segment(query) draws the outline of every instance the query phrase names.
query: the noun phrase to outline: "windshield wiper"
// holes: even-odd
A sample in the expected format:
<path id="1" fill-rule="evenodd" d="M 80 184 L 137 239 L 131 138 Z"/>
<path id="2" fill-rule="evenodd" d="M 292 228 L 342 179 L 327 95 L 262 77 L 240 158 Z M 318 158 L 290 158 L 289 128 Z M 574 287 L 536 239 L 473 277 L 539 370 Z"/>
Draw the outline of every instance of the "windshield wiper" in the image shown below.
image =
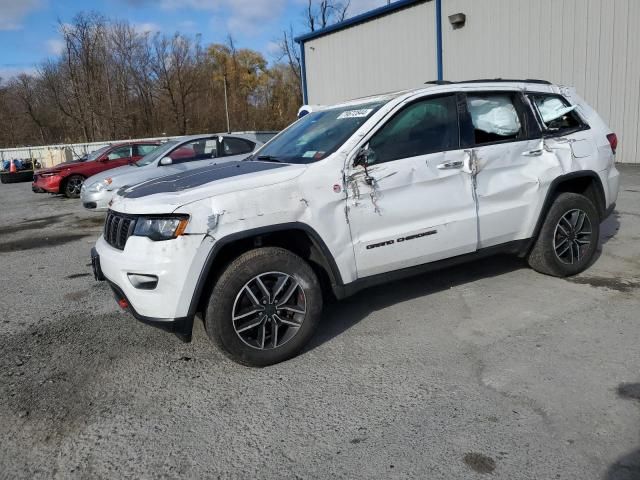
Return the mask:
<path id="1" fill-rule="evenodd" d="M 259 155 L 258 157 L 257 155 L 257 160 L 262 161 L 276 162 L 280 162 L 282 161 L 273 156 L 269 155 Z"/>

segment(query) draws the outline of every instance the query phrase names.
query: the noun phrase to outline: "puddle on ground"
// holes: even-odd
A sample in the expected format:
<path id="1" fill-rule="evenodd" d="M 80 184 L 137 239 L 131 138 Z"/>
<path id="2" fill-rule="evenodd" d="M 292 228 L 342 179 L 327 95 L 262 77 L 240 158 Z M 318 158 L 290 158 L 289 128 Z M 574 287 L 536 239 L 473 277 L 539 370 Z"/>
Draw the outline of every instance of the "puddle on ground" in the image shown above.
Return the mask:
<path id="1" fill-rule="evenodd" d="M 65 244 L 89 236 L 86 234 L 59 234 L 57 235 L 50 235 L 39 238 L 33 237 L 22 239 L 0 242 L 0 253 L 14 252 L 35 249 L 49 248 Z"/>
<path id="2" fill-rule="evenodd" d="M 640 282 L 636 281 L 613 278 L 601 277 L 574 277 L 566 279 L 573 283 L 592 286 L 598 288 L 605 288 L 623 293 L 627 293 L 640 287 Z"/>
<path id="3" fill-rule="evenodd" d="M 75 217 L 73 224 L 84 228 L 101 227 L 104 225 L 105 220 L 105 216 L 99 216 L 95 217 L 81 218 Z"/>
<path id="4" fill-rule="evenodd" d="M 73 228 L 87 230 L 95 230 L 96 228 L 103 227 L 105 219 L 103 215 L 81 218 L 76 216 L 62 215 L 54 215 L 50 216 L 27 219 L 12 225 L 4 226 L 0 226 L 0 235 L 6 235 L 34 230 L 41 230 L 59 224 L 63 227 L 67 224 L 72 223 Z M 44 234 L 50 238 L 52 236 Z M 1 246 L 0 251 L 3 251 Z M 16 241 L 21 243 L 21 241 Z"/>
<path id="5" fill-rule="evenodd" d="M 465 464 L 473 470 L 478 473 L 484 474 L 491 473 L 495 470 L 496 466 L 495 460 L 492 458 L 483 454 L 475 452 L 469 452 L 464 455 L 463 459 Z"/>
<path id="6" fill-rule="evenodd" d="M 618 395 L 622 398 L 636 400 L 640 401 L 640 383 L 622 383 L 618 385 L 617 390 Z"/>
<path id="7" fill-rule="evenodd" d="M 24 220 L 13 225 L 5 226 L 0 227 L 0 234 L 9 234 L 24 231 L 41 229 L 60 222 L 65 215 L 56 215 L 52 216 Z"/>

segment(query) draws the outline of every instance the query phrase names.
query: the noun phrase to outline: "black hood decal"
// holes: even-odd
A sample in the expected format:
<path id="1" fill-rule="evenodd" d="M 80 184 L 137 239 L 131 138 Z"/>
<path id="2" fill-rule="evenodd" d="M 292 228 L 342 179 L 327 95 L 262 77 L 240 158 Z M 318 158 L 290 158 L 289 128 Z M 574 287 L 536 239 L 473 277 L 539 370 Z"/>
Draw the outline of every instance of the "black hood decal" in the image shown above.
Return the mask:
<path id="1" fill-rule="evenodd" d="M 196 187 L 219 180 L 242 175 L 280 168 L 287 166 L 287 164 L 267 162 L 251 161 L 236 161 L 206 166 L 192 170 L 150 180 L 132 187 L 125 187 L 119 190 L 119 194 L 126 198 L 138 198 L 159 193 L 170 193 L 177 192 Z"/>

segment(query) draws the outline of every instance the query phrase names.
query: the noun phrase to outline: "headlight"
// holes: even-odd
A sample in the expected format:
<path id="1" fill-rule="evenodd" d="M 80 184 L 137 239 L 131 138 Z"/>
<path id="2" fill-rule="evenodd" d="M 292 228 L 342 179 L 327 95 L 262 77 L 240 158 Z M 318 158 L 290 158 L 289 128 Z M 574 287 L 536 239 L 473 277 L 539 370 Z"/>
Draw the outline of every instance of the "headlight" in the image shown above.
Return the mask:
<path id="1" fill-rule="evenodd" d="M 99 192 L 103 190 L 106 187 L 103 182 L 95 182 L 88 186 L 87 189 L 90 192 Z"/>
<path id="2" fill-rule="evenodd" d="M 133 235 L 147 237 L 155 241 L 169 240 L 177 237 L 183 234 L 188 223 L 188 217 L 184 216 L 168 216 L 166 217 L 140 217 L 136 220 L 136 224 Z"/>
<path id="3" fill-rule="evenodd" d="M 112 184 L 112 178 L 110 177 L 99 182 L 95 182 L 90 185 L 87 189 L 88 191 L 96 193 L 106 189 L 108 186 Z"/>

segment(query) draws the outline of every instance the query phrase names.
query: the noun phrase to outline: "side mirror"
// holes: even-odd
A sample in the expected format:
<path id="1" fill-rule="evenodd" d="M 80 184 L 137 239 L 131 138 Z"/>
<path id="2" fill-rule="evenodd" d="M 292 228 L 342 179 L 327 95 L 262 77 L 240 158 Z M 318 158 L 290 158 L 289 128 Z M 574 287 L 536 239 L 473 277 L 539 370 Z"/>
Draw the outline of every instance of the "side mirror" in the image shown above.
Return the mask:
<path id="1" fill-rule="evenodd" d="M 160 160 L 159 164 L 160 166 L 164 166 L 171 165 L 173 162 L 171 158 L 169 157 L 164 157 Z"/>
<path id="2" fill-rule="evenodd" d="M 363 147 L 357 154 L 352 165 L 357 166 L 362 166 L 366 168 L 368 166 L 375 163 L 376 159 L 376 155 L 374 151 L 367 147 Z"/>
<path id="3" fill-rule="evenodd" d="M 103 157 L 98 160 L 101 162 L 106 162 L 112 159 L 108 156 L 105 157 Z"/>

